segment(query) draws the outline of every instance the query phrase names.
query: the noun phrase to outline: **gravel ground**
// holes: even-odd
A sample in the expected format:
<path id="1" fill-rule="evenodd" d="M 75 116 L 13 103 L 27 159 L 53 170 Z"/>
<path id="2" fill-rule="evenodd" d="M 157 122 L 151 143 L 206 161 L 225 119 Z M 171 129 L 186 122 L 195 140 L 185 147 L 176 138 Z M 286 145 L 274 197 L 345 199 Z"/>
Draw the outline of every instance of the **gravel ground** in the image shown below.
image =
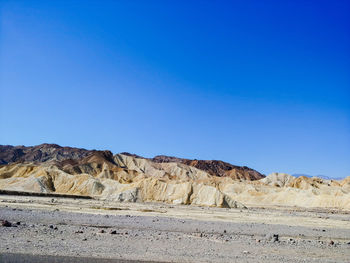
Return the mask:
<path id="1" fill-rule="evenodd" d="M 94 200 L 79 200 L 64 198 L 0 196 L 0 220 L 7 220 L 12 226 L 0 226 L 0 262 L 12 262 L 5 255 L 12 253 L 19 255 L 16 262 L 25 262 L 25 257 L 21 254 L 79 257 L 132 260 L 141 261 L 176 262 L 350 262 L 350 215 L 347 211 L 309 210 L 292 208 L 249 208 L 245 210 L 233 209 L 207 208 L 158 204 L 126 204 L 110 203 Z"/>

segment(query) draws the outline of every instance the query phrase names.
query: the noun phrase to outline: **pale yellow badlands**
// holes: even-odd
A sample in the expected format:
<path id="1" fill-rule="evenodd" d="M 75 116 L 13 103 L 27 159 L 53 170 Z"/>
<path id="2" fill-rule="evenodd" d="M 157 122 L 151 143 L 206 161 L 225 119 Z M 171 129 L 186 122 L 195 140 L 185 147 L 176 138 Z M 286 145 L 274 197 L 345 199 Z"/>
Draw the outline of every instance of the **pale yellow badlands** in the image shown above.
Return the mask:
<path id="1" fill-rule="evenodd" d="M 296 178 L 286 174 L 274 173 L 260 180 L 254 181 L 237 180 L 227 177 L 218 177 L 210 175 L 204 171 L 179 163 L 154 163 L 149 160 L 120 154 L 114 155 L 114 160 L 118 167 L 113 167 L 107 163 L 99 164 L 92 162 L 79 166 L 79 172 L 75 172 L 76 168 L 62 167 L 53 163 L 16 163 L 0 166 L 0 189 L 16 191 L 86 195 L 102 200 L 126 202 L 163 202 L 175 204 L 189 204 L 203 206 L 232 207 L 280 205 L 287 206 L 312 207 L 326 207 L 350 210 L 350 177 L 340 181 L 301 177 Z"/>

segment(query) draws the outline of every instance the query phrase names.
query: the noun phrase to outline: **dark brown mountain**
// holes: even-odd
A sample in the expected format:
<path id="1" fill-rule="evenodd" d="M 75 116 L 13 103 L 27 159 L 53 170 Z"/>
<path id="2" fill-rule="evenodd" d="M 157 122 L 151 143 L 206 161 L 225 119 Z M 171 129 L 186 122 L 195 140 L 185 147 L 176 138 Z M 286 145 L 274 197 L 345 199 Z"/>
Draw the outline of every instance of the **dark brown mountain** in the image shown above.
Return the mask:
<path id="1" fill-rule="evenodd" d="M 211 175 L 215 176 L 224 177 L 230 177 L 235 179 L 252 180 L 257 180 L 261 179 L 265 177 L 264 175 L 253 169 L 249 168 L 245 166 L 236 166 L 229 163 L 217 160 L 198 160 L 184 159 L 175 157 L 160 155 L 150 159 L 154 162 L 162 163 L 167 162 L 176 162 L 185 164 L 196 168 L 205 171 Z"/>
<path id="2" fill-rule="evenodd" d="M 87 156 L 93 152 L 85 149 L 74 148 L 70 147 L 62 147 L 56 144 L 42 144 L 37 146 L 30 146 L 28 147 L 24 146 L 20 146 L 0 145 L 0 164 L 6 164 L 16 162 L 35 162 L 40 163 L 50 161 L 54 161 L 73 160 L 77 160 L 83 158 Z"/>
<path id="3" fill-rule="evenodd" d="M 109 151 L 88 150 L 79 148 L 67 147 L 63 147 L 56 144 L 40 144 L 42 145 L 28 147 L 20 146 L 0 145 L 0 164 L 4 165 L 16 162 L 31 162 L 38 163 L 53 162 L 64 170 L 75 171 L 75 173 L 88 172 L 92 166 L 95 171 L 101 171 L 103 164 L 107 164 L 110 170 L 111 169 L 117 168 L 113 158 L 113 154 Z M 234 179 L 251 180 L 258 180 L 266 176 L 252 169 L 245 166 L 236 166 L 229 163 L 217 160 L 194 160 L 161 155 L 151 158 L 146 158 L 133 154 L 124 152 L 121 154 L 137 158 L 147 159 L 153 162 L 160 163 L 167 163 L 171 162 L 180 163 L 191 166 L 204 171 L 213 176 L 224 177 L 230 177 Z M 91 163 L 93 165 L 86 166 Z"/>
<path id="4" fill-rule="evenodd" d="M 4 165 L 12 163 L 26 163 L 26 162 L 39 164 L 42 163 L 49 163 L 58 167 L 64 171 L 73 174 L 78 174 L 85 173 L 95 175 L 101 172 L 104 164 L 107 165 L 108 169 L 112 171 L 118 168 L 114 161 L 112 152 L 108 151 L 86 150 L 86 149 L 67 147 L 62 147 L 56 144 L 40 144 L 42 145 L 28 147 L 22 146 L 0 146 L 0 164 Z"/>

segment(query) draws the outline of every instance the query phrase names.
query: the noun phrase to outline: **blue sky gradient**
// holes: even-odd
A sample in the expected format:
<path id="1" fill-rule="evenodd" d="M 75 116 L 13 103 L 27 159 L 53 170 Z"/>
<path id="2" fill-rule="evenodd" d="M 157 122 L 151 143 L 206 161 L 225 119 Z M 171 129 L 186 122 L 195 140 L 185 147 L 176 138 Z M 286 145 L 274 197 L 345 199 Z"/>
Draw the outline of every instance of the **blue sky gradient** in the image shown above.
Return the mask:
<path id="1" fill-rule="evenodd" d="M 199 159 L 219 159 L 238 165 L 246 165 L 266 174 L 273 172 L 319 174 L 335 177 L 350 176 L 350 9 L 350 1 L 137 1 L 1 1 L 0 62 L 0 144 L 23 145 L 34 145 L 46 142 L 91 149 L 111 149 L 114 153 L 126 151 L 149 157 L 160 154 Z"/>

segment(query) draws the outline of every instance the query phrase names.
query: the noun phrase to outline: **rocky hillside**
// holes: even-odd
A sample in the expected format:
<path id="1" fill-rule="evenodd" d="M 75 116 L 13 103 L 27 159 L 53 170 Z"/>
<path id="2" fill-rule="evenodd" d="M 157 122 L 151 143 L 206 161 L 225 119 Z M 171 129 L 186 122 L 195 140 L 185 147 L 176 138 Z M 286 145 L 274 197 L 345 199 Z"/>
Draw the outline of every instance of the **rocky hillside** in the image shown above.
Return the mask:
<path id="1" fill-rule="evenodd" d="M 175 204 L 227 207 L 244 207 L 244 205 L 262 206 L 269 205 L 283 205 L 313 207 L 332 207 L 346 209 L 350 209 L 350 177 L 339 181 L 305 177 L 295 177 L 287 174 L 275 173 L 265 177 L 256 171 L 246 167 L 235 166 L 221 161 L 209 161 L 193 160 L 164 156 L 157 156 L 150 159 L 132 154 L 124 153 L 114 155 L 109 151 L 92 151 L 49 144 L 45 144 L 31 147 L 17 146 L 0 146 L 0 190 L 81 195 L 102 199 L 133 202 L 165 202 Z"/>
<path id="2" fill-rule="evenodd" d="M 7 164 L 15 162 L 38 162 L 38 163 L 50 161 L 60 161 L 69 159 L 76 160 L 83 158 L 90 154 L 90 153 L 94 151 L 90 151 L 83 149 L 67 147 L 62 147 L 58 145 L 54 144 L 40 144 L 42 145 L 28 147 L 22 146 L 0 145 L 0 164 Z"/>
<path id="3" fill-rule="evenodd" d="M 42 145 L 28 147 L 22 146 L 12 146 L 8 145 L 4 146 L 0 145 L 0 164 L 7 164 L 15 162 L 30 162 L 39 163 L 56 161 L 59 162 L 69 160 L 68 163 L 73 161 L 77 164 L 82 162 L 86 162 L 86 157 L 92 158 L 94 156 L 102 162 L 106 161 L 113 164 L 112 152 L 108 151 L 101 151 L 81 149 L 78 148 L 64 147 L 54 144 L 40 144 Z M 155 163 L 179 163 L 194 167 L 200 170 L 207 172 L 209 175 L 221 177 L 230 177 L 235 179 L 250 180 L 259 180 L 265 176 L 256 171 L 247 167 L 236 166 L 222 161 L 212 160 L 193 160 L 161 155 L 151 158 L 145 158 L 135 154 L 125 153 L 120 154 L 140 159 L 145 159 Z"/>
<path id="4" fill-rule="evenodd" d="M 224 177 L 230 177 L 236 179 L 249 180 L 253 181 L 254 180 L 258 180 L 264 178 L 265 176 L 255 170 L 252 169 L 245 166 L 241 167 L 242 166 L 236 166 L 226 162 L 215 160 L 195 160 L 185 159 L 161 155 L 155 157 L 151 159 L 153 162 L 162 163 L 174 162 L 181 163 L 191 166 L 204 171 L 213 176 Z"/>

